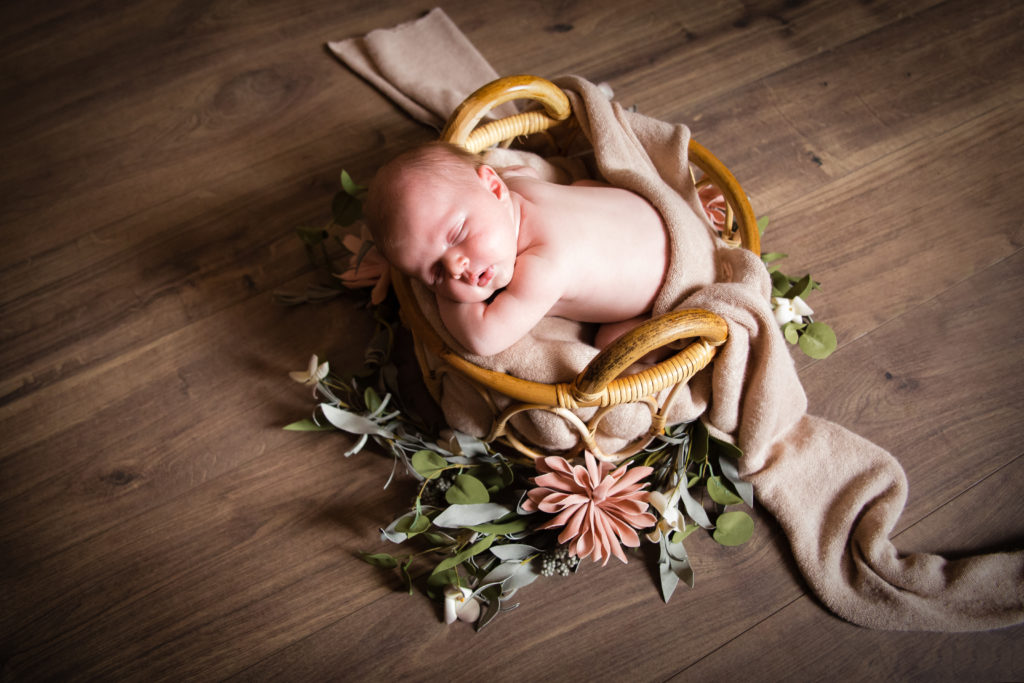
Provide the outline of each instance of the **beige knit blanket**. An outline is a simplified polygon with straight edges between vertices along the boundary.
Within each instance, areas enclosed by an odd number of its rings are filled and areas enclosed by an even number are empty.
[[[688,129],[624,111],[583,79],[571,77],[557,81],[569,94],[575,113],[594,148],[597,167],[604,180],[642,194],[661,211],[673,242],[672,262],[655,314],[680,307],[709,309],[729,321],[729,338],[710,368],[693,379],[677,408],[680,419],[700,416],[717,435],[733,440],[744,452],[741,474],[753,484],[759,500],[785,530],[798,566],[816,595],[836,614],[856,624],[879,629],[957,631],[989,629],[1024,622],[1024,552],[998,553],[950,560],[934,554],[901,554],[888,539],[905,505],[907,486],[903,469],[889,453],[840,426],[806,414],[806,399],[786,345],[770,312],[768,276],[759,259],[746,251],[715,247],[696,206],[686,164]],[[437,125],[466,94],[495,77],[492,68],[439,9],[417,21],[328,46],[349,66],[399,103],[414,102],[418,119]],[[578,324],[551,318],[542,324],[516,363],[532,363],[541,375],[567,373],[555,378],[531,377],[543,381],[570,379],[589,358],[551,361],[551,349],[581,338]],[[467,406],[479,400],[469,394],[461,399]]]

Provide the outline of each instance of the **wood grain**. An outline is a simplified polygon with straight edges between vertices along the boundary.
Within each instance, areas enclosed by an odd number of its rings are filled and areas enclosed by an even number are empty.
[[[272,303],[273,290],[302,288],[315,278],[294,228],[324,223],[341,167],[363,179],[395,152],[431,136],[325,52],[323,43],[414,19],[428,7],[408,3],[199,1],[41,4],[16,0],[0,5],[0,153],[0,558],[0,678],[120,680],[553,679],[842,679],[1017,680],[1024,678],[1020,627],[979,634],[885,633],[856,628],[832,616],[807,593],[774,521],[755,510],[758,534],[746,547],[727,549],[700,535],[688,542],[698,582],[665,605],[640,554],[624,566],[585,566],[579,577],[539,581],[520,593],[523,603],[481,632],[440,623],[438,607],[357,558],[356,552],[384,550],[376,531],[403,508],[408,480],[382,493],[391,462],[368,452],[345,459],[346,436],[281,431],[313,408],[309,392],[286,377],[313,353],[355,367],[373,327],[359,297],[290,309]],[[1024,360],[1024,241],[1020,118],[1024,71],[1018,40],[1024,7],[1011,0],[669,2],[503,2],[487,6],[455,0],[444,9],[500,73],[577,74],[610,84],[624,103],[661,118],[684,122],[740,178],[758,214],[771,217],[764,250],[787,252],[786,269],[812,272],[825,285],[809,302],[839,333],[840,349],[825,362],[796,357],[814,411],[891,449],[907,471],[911,494],[895,540],[901,550],[961,553],[1020,545],[1024,391],[1018,375]]]

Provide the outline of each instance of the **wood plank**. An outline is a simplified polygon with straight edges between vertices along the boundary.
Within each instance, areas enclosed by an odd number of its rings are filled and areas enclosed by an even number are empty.
[[[821,608],[806,596],[792,603],[757,626],[679,673],[674,679],[689,680],[747,677],[754,671],[764,680],[823,680],[840,675],[843,680],[918,680],[941,681],[982,680],[1018,680],[1024,677],[1024,651],[1020,646],[1024,631],[1022,626],[977,633],[960,634],[868,631],[837,619],[821,619]],[[902,548],[954,551],[1005,543],[1006,519],[1024,520],[1024,503],[1017,492],[1024,479],[1024,458],[1019,457],[896,537]]]
[[[0,195],[0,550],[0,594],[0,666],[3,678],[357,678],[666,678],[728,672],[737,662],[767,677],[823,678],[843,662],[851,677],[1020,678],[1019,628],[967,636],[877,633],[849,627],[808,598],[777,526],[757,510],[758,536],[749,546],[725,550],[701,535],[688,542],[699,583],[663,606],[643,558],[527,587],[520,606],[480,633],[439,623],[438,607],[352,555],[386,548],[375,532],[401,509],[405,497],[379,492],[391,464],[368,455],[344,460],[345,436],[286,434],[278,428],[311,408],[308,392],[286,378],[313,351],[337,361],[358,359],[370,319],[353,301],[287,310],[271,305],[269,291],[312,277],[293,227],[325,217],[340,166],[366,178],[383,159],[432,133],[411,123],[373,90],[322,52],[322,42],[409,20],[423,10],[406,2],[249,4],[221,0],[42,6],[16,0],[0,6],[3,40]],[[1022,6],[1011,1],[912,0],[890,3],[656,2],[623,10],[621,3],[501,3],[486,13],[469,0],[455,0],[444,9],[501,72],[575,73],[611,81],[621,99],[661,118],[693,121],[697,135],[733,167],[771,223],[767,244],[826,282],[811,304],[839,330],[842,348],[825,363],[799,360],[813,409],[895,450],[910,479],[910,503],[900,525],[900,548],[962,552],[1020,537],[1022,313],[1021,140],[1016,131],[1024,72],[1017,36]],[[792,658],[785,655],[795,638],[807,645]]]

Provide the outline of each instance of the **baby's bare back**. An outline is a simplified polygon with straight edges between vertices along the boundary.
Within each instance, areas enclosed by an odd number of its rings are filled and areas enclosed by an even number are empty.
[[[648,313],[662,284],[667,262],[667,235],[659,213],[646,200],[631,192],[603,184],[586,182],[569,186],[546,183],[526,178],[508,178],[509,187],[525,199],[522,209],[520,243],[549,262],[559,273],[557,280],[563,291],[550,314],[586,322],[611,322],[624,320]]]

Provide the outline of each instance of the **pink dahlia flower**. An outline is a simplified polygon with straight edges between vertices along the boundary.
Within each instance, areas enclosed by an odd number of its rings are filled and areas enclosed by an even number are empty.
[[[607,561],[613,554],[626,564],[627,560],[621,546],[638,547],[640,541],[635,529],[653,526],[657,519],[648,512],[647,493],[641,490],[647,485],[639,482],[653,471],[651,467],[623,465],[613,470],[613,464],[598,461],[588,451],[585,455],[586,466],[573,466],[562,457],[553,456],[537,460],[536,467],[541,474],[535,478],[536,488],[531,489],[523,505],[523,509],[558,514],[539,528],[564,527],[558,538],[559,543],[569,543],[569,552],[581,558],[593,555],[594,561]]]

